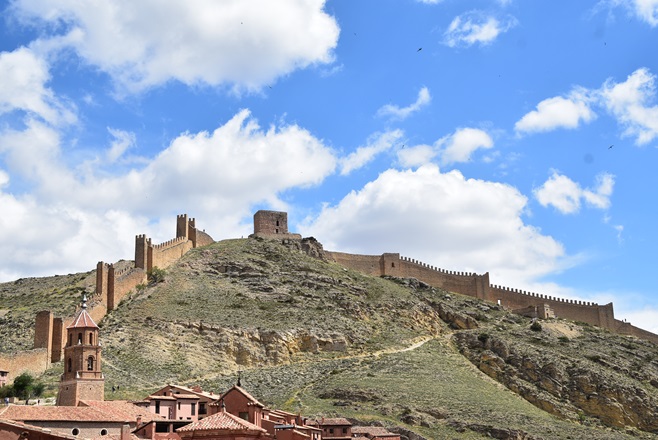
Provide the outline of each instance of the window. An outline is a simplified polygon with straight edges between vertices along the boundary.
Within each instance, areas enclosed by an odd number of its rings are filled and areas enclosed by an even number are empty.
[[[342,433],[345,434],[347,433],[347,428],[342,428]]]
[[[196,403],[191,403],[191,415],[196,415]]]
[[[89,333],[89,345],[93,345],[93,333]]]
[[[181,408],[181,403],[179,402],[177,402],[177,409],[180,410]]]
[[[80,432],[81,431],[77,428],[73,428],[71,431],[72,435],[77,436]]]
[[[160,401],[157,401],[156,399],[155,406],[155,410],[156,414],[159,414],[160,412]]]
[[[79,333],[78,336],[78,344],[81,345],[82,343],[82,333]]]
[[[94,369],[94,358],[93,356],[89,356],[87,360],[87,370],[89,371],[93,371]]]
[[[249,413],[247,412],[239,412],[239,414],[238,416],[243,419],[249,421]]]
[[[70,358],[68,358],[68,372],[71,372],[72,370],[72,359]]]
[[[391,264],[392,269],[393,268],[395,267],[395,263],[393,261]]]
[[[200,402],[199,405],[199,415],[204,415],[207,413],[206,408],[205,402]]]
[[[276,221],[276,225],[278,228],[279,224],[279,220]]]
[[[334,433],[334,428],[329,428],[329,433],[332,434]]]
[[[101,429],[100,434],[102,436],[106,436],[108,433],[107,429]]]

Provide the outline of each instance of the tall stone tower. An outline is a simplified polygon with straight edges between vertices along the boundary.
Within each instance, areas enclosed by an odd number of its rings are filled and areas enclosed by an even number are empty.
[[[64,406],[77,406],[80,400],[104,400],[104,379],[101,369],[101,348],[99,340],[99,329],[87,311],[86,296],[83,296],[81,309],[67,328],[66,344],[64,350],[64,372],[61,377],[59,391],[57,398],[57,405]]]

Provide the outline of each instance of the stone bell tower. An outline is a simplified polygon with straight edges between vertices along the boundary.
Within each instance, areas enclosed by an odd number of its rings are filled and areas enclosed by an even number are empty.
[[[86,296],[83,296],[81,308],[71,324],[67,328],[66,344],[64,350],[64,372],[61,377],[57,402],[58,406],[77,406],[80,400],[104,400],[104,379],[101,369],[101,348],[99,340],[99,329],[87,311]]]

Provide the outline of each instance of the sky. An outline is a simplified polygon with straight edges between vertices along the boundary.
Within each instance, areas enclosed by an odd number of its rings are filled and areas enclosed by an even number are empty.
[[[0,281],[92,270],[98,262],[133,258],[135,234],[148,234],[156,244],[174,238],[176,214],[186,213],[216,240],[244,237],[253,232],[252,215],[259,209],[287,211],[290,231],[317,238],[328,250],[375,255],[390,251],[449,270],[490,274],[491,283],[566,298],[614,304],[616,317],[658,333],[658,297],[653,280],[657,268],[658,108],[656,85],[658,70],[658,0],[198,0],[193,2],[166,0],[3,0],[0,9]]]

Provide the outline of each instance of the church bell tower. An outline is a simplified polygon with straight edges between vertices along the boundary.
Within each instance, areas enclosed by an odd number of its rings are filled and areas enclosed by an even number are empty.
[[[71,324],[67,328],[66,344],[64,350],[64,372],[61,377],[59,391],[57,398],[57,406],[77,406],[80,400],[104,400],[104,379],[101,369],[101,346],[98,338],[99,329],[87,311],[87,298],[83,296],[81,308]]]

